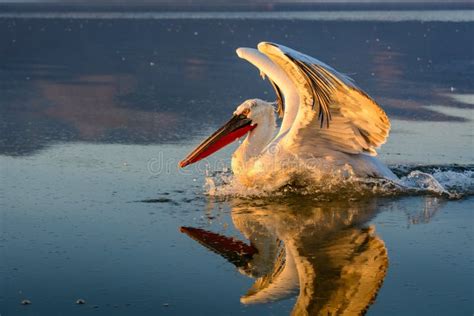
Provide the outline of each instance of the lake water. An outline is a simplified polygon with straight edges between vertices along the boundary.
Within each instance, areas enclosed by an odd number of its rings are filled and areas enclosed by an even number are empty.
[[[355,314],[366,311],[370,315],[472,315],[474,311],[474,250],[473,246],[474,172],[473,116],[474,96],[474,13],[470,11],[351,11],[331,12],[203,13],[0,12],[0,315],[147,315],[151,314],[284,315],[325,314],[337,311]],[[364,196],[349,200],[321,199],[316,196],[282,195],[275,197],[211,197],[204,188],[207,164],[179,171],[176,165],[196,144],[226,120],[237,105],[249,98],[274,99],[270,84],[260,79],[256,70],[234,54],[237,46],[255,47],[259,41],[274,41],[315,56],[349,75],[383,106],[393,123],[389,141],[380,149],[380,158],[401,173],[417,169],[432,173],[441,183],[463,196],[455,201],[438,195]],[[233,145],[217,154],[206,163],[221,162],[228,166]],[[81,298],[86,304],[75,304]]]

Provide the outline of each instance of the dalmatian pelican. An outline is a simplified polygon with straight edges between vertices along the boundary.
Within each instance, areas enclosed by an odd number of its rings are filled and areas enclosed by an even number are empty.
[[[268,78],[276,93],[277,102],[269,102],[258,99],[249,99],[238,106],[230,120],[194,149],[179,165],[184,167],[200,160],[214,153],[225,146],[246,135],[241,144],[233,154],[231,166],[235,178],[244,185],[250,187],[268,184],[279,187],[301,176],[322,179],[335,176],[354,176],[360,178],[378,178],[396,180],[394,173],[376,158],[376,148],[386,142],[390,128],[390,121],[380,106],[347,76],[338,72],[330,66],[314,58],[279,44],[267,42],[260,42],[257,49],[247,48],[238,48],[236,52],[239,57],[246,60],[258,68],[263,78]],[[280,127],[277,131],[277,114],[281,119]]]

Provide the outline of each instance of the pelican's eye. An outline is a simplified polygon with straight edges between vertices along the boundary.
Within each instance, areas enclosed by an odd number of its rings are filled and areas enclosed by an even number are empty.
[[[246,108],[248,109],[244,109],[241,114],[242,115],[246,117],[247,117],[250,112],[250,109]]]

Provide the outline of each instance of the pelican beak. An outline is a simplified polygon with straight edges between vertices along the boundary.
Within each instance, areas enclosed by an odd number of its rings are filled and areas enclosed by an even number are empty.
[[[244,267],[253,257],[259,251],[253,246],[245,243],[239,240],[201,229],[190,227],[180,227],[180,231],[198,242],[202,245],[226,259],[237,267]]]
[[[210,155],[241,137],[255,128],[257,124],[251,125],[252,121],[244,115],[235,115],[225,124],[205,140],[184,159],[178,164],[182,168],[198,161]]]

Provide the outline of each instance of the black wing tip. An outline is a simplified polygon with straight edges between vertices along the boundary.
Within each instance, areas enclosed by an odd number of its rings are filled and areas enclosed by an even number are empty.
[[[296,65],[303,75],[311,89],[313,101],[312,108],[314,111],[319,104],[319,109],[318,118],[320,122],[320,128],[323,128],[325,124],[328,129],[332,118],[329,107],[332,100],[331,94],[335,87],[339,83],[328,71],[321,67],[314,65],[309,65],[302,61],[296,59],[286,52],[284,55],[294,64]]]
[[[284,104],[283,95],[280,88],[279,89],[278,85],[269,78],[269,81],[274,89],[276,94],[277,100],[276,99],[277,108],[277,112],[280,118],[282,118],[284,114]]]

